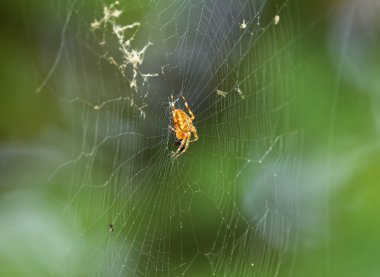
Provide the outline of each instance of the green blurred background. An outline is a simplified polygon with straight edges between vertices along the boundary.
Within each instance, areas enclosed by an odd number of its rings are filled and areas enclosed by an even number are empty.
[[[297,255],[291,276],[380,276],[379,250],[380,246],[380,203],[377,198],[380,193],[380,108],[380,80],[380,28],[379,5],[376,0],[352,1],[289,1],[288,8],[295,17],[292,23],[296,28],[295,43],[302,53],[302,59],[297,66],[298,91],[293,93],[299,96],[291,112],[291,121],[303,130],[303,147],[301,158],[300,183],[307,184],[299,193],[300,201],[312,205],[303,223]],[[55,75],[40,93],[36,92],[54,62],[61,42],[62,29],[72,3],[64,1],[26,1],[16,0],[3,2],[0,12],[0,58],[1,62],[0,143],[0,276],[39,276],[50,275],[55,270],[54,266],[66,251],[73,238],[77,238],[74,231],[81,223],[75,220],[92,221],[84,215],[72,216],[66,210],[68,190],[62,176],[50,182],[46,181],[53,171],[66,160],[65,152],[78,152],[75,145],[80,139],[72,137],[72,127],[69,121],[76,119],[67,115],[71,110],[63,111],[58,89],[49,86],[56,81]],[[75,258],[97,246],[97,235],[93,234],[69,251],[76,254],[69,258],[72,268],[60,270],[54,273],[61,276],[80,275],[89,276],[114,274],[88,269],[76,270]],[[102,2],[80,2],[80,10],[73,9],[73,18],[91,18],[101,10]],[[142,16],[149,5],[130,1],[134,13],[131,22]],[[75,37],[86,35],[86,31],[80,34],[81,26]],[[81,211],[80,202],[75,211]],[[98,257],[89,257],[96,262]],[[104,227],[109,223],[104,219]]]

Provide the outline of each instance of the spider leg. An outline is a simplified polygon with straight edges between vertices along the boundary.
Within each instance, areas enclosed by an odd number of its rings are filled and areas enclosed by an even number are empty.
[[[191,131],[190,123],[188,119],[185,120],[189,131],[190,129]]]
[[[186,108],[188,111],[190,115],[190,119],[193,120],[194,120],[195,116],[194,115],[190,109],[187,102],[186,98],[183,96],[181,97],[183,98]]]
[[[176,127],[177,127],[178,120],[177,119],[175,110],[174,101],[173,95],[171,95],[171,102],[172,116],[175,128]]]
[[[172,93],[171,95],[171,102],[172,112],[174,112],[175,108],[174,103],[174,99]]]
[[[196,128],[193,126],[191,130],[191,131],[193,134],[195,138],[189,142],[193,142],[198,140],[198,137]]]
[[[176,138],[173,144],[174,145],[177,147],[181,145],[182,141],[183,140],[179,140],[181,139]]]
[[[169,127],[173,132],[177,132],[176,131],[170,124]]]
[[[187,141],[189,140],[188,134],[186,134],[186,137],[182,140],[181,144],[175,153],[172,154],[172,158],[173,157],[177,156],[183,153],[183,151],[180,153],[179,151],[182,149],[186,142]]]
[[[191,136],[190,132],[189,132],[187,141],[185,147],[181,153],[179,154],[182,154],[188,149],[190,141],[190,136]]]

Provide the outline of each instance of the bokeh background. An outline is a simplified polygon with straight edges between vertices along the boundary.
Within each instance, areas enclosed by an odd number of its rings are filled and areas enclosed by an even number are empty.
[[[291,22],[295,33],[293,42],[300,54],[300,60],[289,66],[289,70],[297,68],[296,100],[292,106],[291,116],[292,124],[302,131],[302,149],[299,159],[300,167],[298,179],[301,186],[298,192],[301,213],[298,246],[291,263],[284,260],[284,268],[290,267],[291,276],[378,276],[380,272],[379,252],[380,246],[380,225],[378,196],[380,192],[380,108],[380,4],[377,0],[350,1],[288,1],[287,8],[294,17]],[[1,78],[0,131],[0,276],[8,276],[83,275],[115,275],[110,272],[95,272],[90,268],[81,268],[76,262],[77,257],[88,254],[98,247],[98,239],[105,236],[92,231],[89,237],[74,235],[77,226],[89,224],[95,220],[85,213],[79,216],[70,214],[88,209],[88,200],[75,201],[75,209],[67,209],[68,202],[73,199],[74,181],[65,182],[72,177],[71,168],[61,170],[58,178],[48,179],[58,166],[67,161],[67,153],[80,153],[80,138],[75,136],[78,126],[74,123],[85,115],[75,113],[75,103],[66,103],[62,98],[63,92],[71,89],[76,85],[70,84],[70,76],[57,77],[60,73],[59,67],[41,91],[36,91],[52,67],[60,48],[67,18],[71,15],[74,28],[69,27],[62,59],[72,59],[78,50],[70,45],[70,39],[77,40],[89,33],[80,22],[100,14],[103,3],[86,1],[77,3],[80,8],[68,1],[27,1],[17,0],[3,2],[0,12],[0,74]],[[151,4],[130,0],[132,11],[130,23],[142,17]],[[69,252],[70,269],[57,269],[56,265],[66,254],[74,239],[79,240]],[[195,270],[194,276],[207,276],[200,262],[199,271]],[[94,194],[91,201],[105,203],[101,196]],[[95,265],[101,257],[89,255]],[[109,226],[106,217],[101,224]]]

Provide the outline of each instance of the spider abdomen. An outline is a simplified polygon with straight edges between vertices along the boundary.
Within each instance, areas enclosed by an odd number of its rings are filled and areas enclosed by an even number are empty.
[[[175,110],[175,116],[177,123],[177,125],[179,125],[174,127],[177,129],[177,127],[180,129],[180,131],[187,132],[191,131],[192,121],[189,117],[184,111],[180,110],[176,109],[178,110]]]

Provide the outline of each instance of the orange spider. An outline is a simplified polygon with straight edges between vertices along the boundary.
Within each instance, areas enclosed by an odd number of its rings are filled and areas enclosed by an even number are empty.
[[[190,116],[180,109],[175,109],[173,95],[171,95],[171,99],[172,115],[174,123],[174,128],[169,125],[170,129],[173,130],[176,134],[177,139],[181,141],[180,145],[176,152],[172,154],[173,157],[178,156],[183,153],[187,150],[190,142],[197,141],[198,139],[197,131],[193,124],[193,121],[195,117],[194,115],[188,106],[187,100],[182,96],[187,110],[189,112]],[[190,141],[192,132],[195,138]],[[180,151],[184,146],[184,148],[180,153]]]

